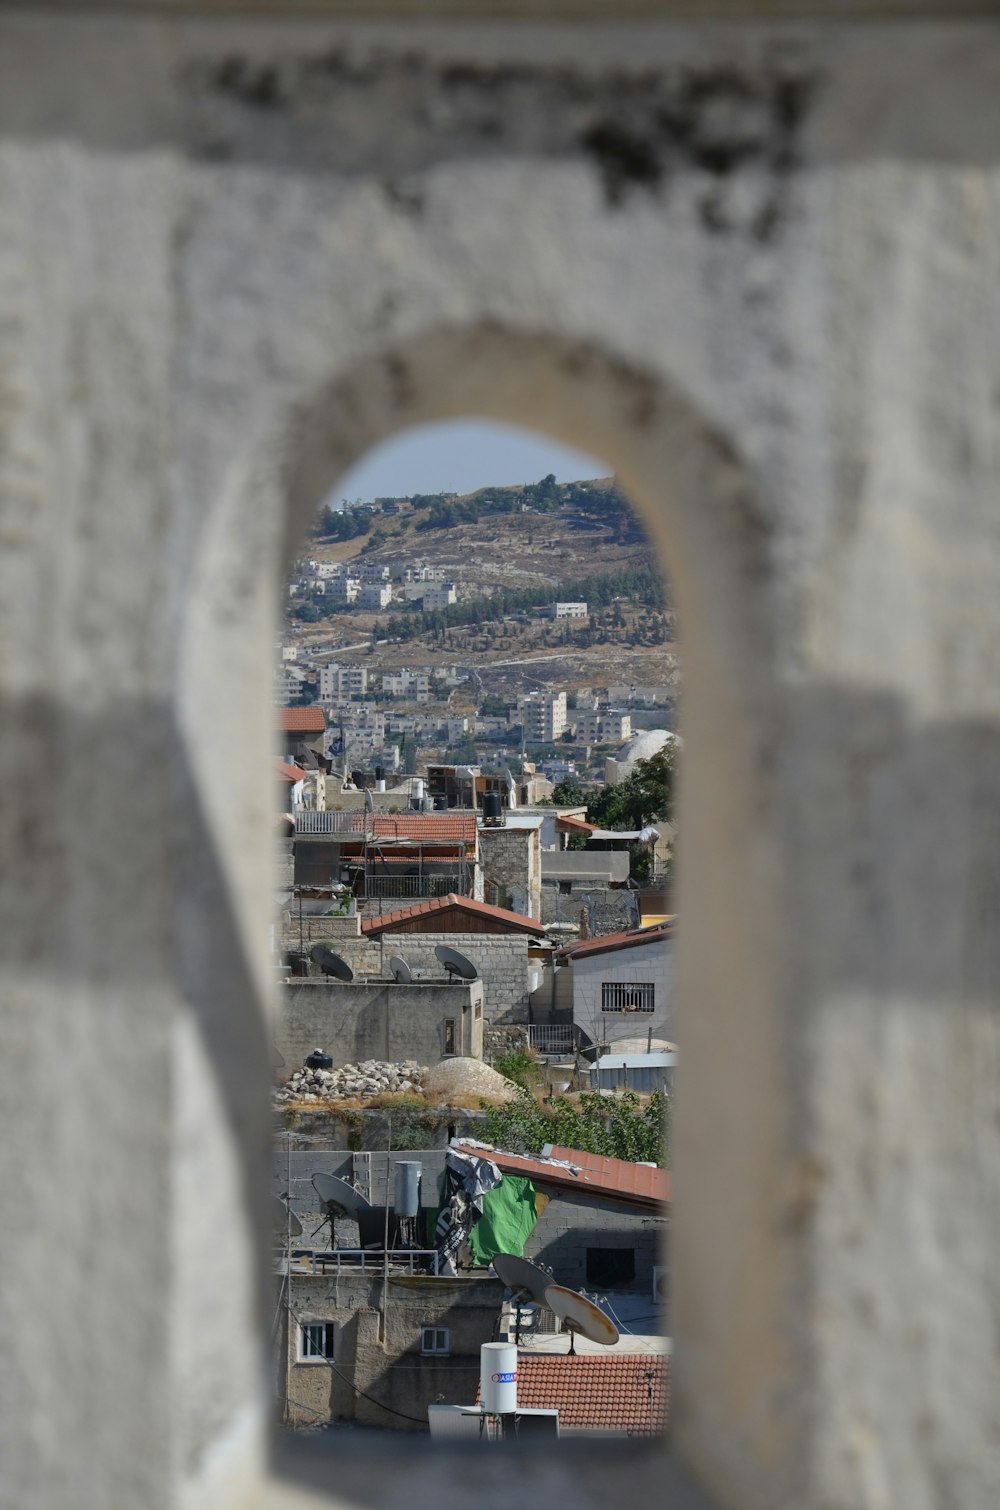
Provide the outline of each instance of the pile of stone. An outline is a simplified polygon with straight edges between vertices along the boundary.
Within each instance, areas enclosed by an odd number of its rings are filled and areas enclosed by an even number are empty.
[[[413,1060],[399,1061],[394,1063],[370,1060],[357,1064],[350,1064],[334,1069],[314,1069],[305,1067],[294,1072],[287,1083],[276,1092],[278,1102],[298,1100],[309,1102],[346,1098],[365,1099],[379,1095],[421,1090],[426,1069]]]

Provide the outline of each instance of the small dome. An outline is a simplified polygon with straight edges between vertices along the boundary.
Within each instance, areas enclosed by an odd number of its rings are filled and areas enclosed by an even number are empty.
[[[619,763],[629,763],[650,758],[661,751],[664,747],[677,741],[676,735],[664,729],[639,730],[620,747],[614,758]]]

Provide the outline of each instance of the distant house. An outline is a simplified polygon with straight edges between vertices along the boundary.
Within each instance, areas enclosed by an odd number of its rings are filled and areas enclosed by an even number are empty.
[[[645,1037],[670,1041],[673,1037],[674,963],[675,940],[673,923],[666,923],[655,927],[602,936],[565,946],[558,957],[572,969],[573,1024],[585,1042],[613,1047],[617,1042]]]
[[[326,727],[326,718],[322,707],[314,705],[305,707],[281,707],[275,709],[277,744],[276,753],[291,764],[303,763],[301,757],[305,756],[305,763],[312,765],[316,762],[308,758],[310,753],[314,756],[323,756]]]

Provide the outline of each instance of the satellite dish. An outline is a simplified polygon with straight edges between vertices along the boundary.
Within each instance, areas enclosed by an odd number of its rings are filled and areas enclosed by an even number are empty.
[[[514,1292],[515,1297],[520,1294],[529,1296],[531,1300],[540,1305],[547,1305],[546,1292],[552,1285],[551,1277],[540,1268],[519,1256],[506,1253],[496,1253],[492,1260],[494,1270],[505,1286]]]
[[[412,972],[406,961],[400,956],[394,954],[389,961],[390,969],[397,984],[409,984],[412,980]]]
[[[356,1215],[360,1211],[372,1209],[371,1204],[362,1194],[342,1179],[317,1171],[311,1178],[311,1182],[324,1207],[335,1208],[336,1214],[348,1216]]]
[[[371,789],[366,787],[364,790],[364,799],[365,811],[368,813],[374,813],[374,803]]]
[[[446,945],[437,945],[434,950],[435,956],[444,966],[449,976],[471,981],[478,978],[478,969],[466,956]]]
[[[296,1237],[301,1235],[303,1230],[301,1222],[289,1209],[285,1201],[280,1197],[274,1195],[272,1210],[273,1227],[276,1235]]]
[[[593,1342],[607,1346],[615,1344],[619,1339],[619,1334],[615,1326],[600,1308],[578,1292],[556,1285],[549,1285],[545,1292],[545,1304],[571,1333],[570,1354],[575,1352],[573,1335],[578,1331]]]
[[[310,959],[319,966],[323,973],[346,982],[354,981],[354,972],[350,965],[326,944],[320,943],[313,946],[310,952]]]

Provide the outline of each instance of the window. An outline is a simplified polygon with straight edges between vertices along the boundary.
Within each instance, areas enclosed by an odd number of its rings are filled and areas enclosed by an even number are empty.
[[[635,1254],[634,1249],[586,1248],[586,1280],[588,1284],[604,1289],[633,1283],[635,1279]]]
[[[304,1322],[300,1328],[300,1362],[315,1362],[334,1359],[335,1322]]]
[[[601,1011],[607,1013],[624,1013],[639,1012],[652,1013],[654,1009],[654,983],[630,983],[606,982],[601,986],[602,994]]]
[[[421,1353],[425,1355],[448,1355],[450,1351],[450,1330],[446,1328],[426,1326],[421,1329]]]
[[[444,1037],[444,1054],[455,1054],[455,1019],[446,1019],[444,1026],[445,1030]]]

